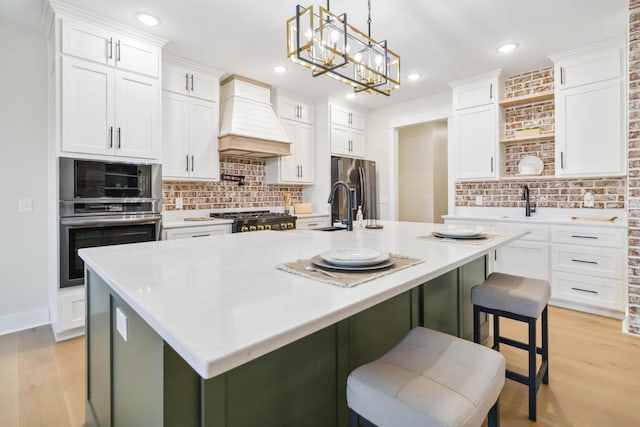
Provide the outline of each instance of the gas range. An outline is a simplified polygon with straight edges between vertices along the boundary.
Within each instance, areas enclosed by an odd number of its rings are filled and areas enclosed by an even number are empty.
[[[273,212],[264,210],[264,211],[227,212],[219,213],[211,213],[209,217],[219,219],[229,219],[233,220],[232,229],[232,233],[270,230],[280,231],[294,229],[296,228],[296,221],[297,217],[284,213]]]

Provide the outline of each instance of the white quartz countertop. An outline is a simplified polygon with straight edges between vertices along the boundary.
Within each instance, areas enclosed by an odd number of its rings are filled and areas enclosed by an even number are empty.
[[[364,310],[473,260],[499,246],[523,236],[527,231],[507,232],[480,245],[422,240],[417,237],[448,226],[422,223],[382,222],[384,229],[328,232],[307,230],[275,231],[229,234],[200,239],[184,239],[82,249],[79,256],[188,363],[204,378],[211,378]],[[275,269],[278,264],[312,257],[328,250],[348,247],[366,247],[424,259],[424,263],[390,274],[352,288],[342,288]]]

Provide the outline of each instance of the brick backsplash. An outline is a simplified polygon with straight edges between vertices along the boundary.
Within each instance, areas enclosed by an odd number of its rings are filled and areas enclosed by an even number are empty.
[[[622,210],[625,206],[625,178],[603,178],[601,179],[545,179],[491,182],[456,182],[456,206],[476,206],[476,196],[482,196],[484,207],[524,207],[525,203],[522,199],[522,188],[525,184],[529,186],[531,202],[535,202],[536,206],[550,208],[583,208],[583,194],[590,191],[594,197],[594,208],[601,209],[614,208]]]
[[[183,197],[183,209],[187,210],[204,209],[247,209],[266,208],[282,205],[285,192],[291,194],[291,203],[302,201],[302,187],[294,185],[274,185],[266,183],[266,168],[264,160],[245,159],[228,156],[220,158],[220,173],[239,175],[245,175],[245,186],[239,186],[236,182],[226,181],[213,182],[163,181],[163,210],[176,210],[175,201],[176,197]]]
[[[629,5],[630,12],[629,16],[628,43],[629,50],[628,55],[628,102],[628,142],[629,146],[628,153],[628,208],[627,212],[629,224],[628,231],[628,315],[627,322],[629,332],[640,336],[640,0],[630,0]]]
[[[540,142],[539,141],[525,143],[509,144],[505,146],[505,175],[510,176],[514,176],[518,174],[518,165],[521,159],[525,156],[537,156],[543,161],[543,176],[553,176],[555,173],[555,149],[553,141]]]
[[[511,98],[534,94],[535,93],[550,91],[554,89],[554,82],[553,67],[548,67],[541,69],[532,71],[508,77],[505,81],[505,98]]]

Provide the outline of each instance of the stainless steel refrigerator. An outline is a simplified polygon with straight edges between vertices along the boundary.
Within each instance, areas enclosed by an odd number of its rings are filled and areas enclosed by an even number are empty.
[[[345,181],[351,188],[355,189],[355,202],[353,208],[353,218],[355,218],[358,206],[362,206],[363,216],[366,225],[375,225],[377,220],[376,166],[374,161],[333,156],[331,158],[331,184],[337,181]],[[347,197],[344,191],[337,190],[332,207],[332,223],[346,221],[347,207]]]

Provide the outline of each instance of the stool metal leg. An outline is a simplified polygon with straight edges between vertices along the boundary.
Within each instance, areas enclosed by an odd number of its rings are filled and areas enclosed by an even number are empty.
[[[529,419],[536,422],[536,394],[537,390],[536,383],[536,318],[529,318],[528,322],[529,338],[528,352],[529,368],[528,382],[529,396]]]
[[[500,347],[500,331],[499,324],[500,316],[495,313],[493,315],[493,335],[494,339],[493,348],[494,350],[499,351]]]
[[[546,361],[545,372],[543,378],[543,383],[548,385],[549,380],[548,345],[548,310],[546,305],[542,313],[542,358],[543,366]]]
[[[488,419],[487,421],[488,427],[499,427],[500,425],[499,410],[499,398],[494,405],[493,405],[488,414]]]
[[[474,342],[476,343],[480,343],[480,310],[478,306],[474,304],[473,309],[473,326]]]

